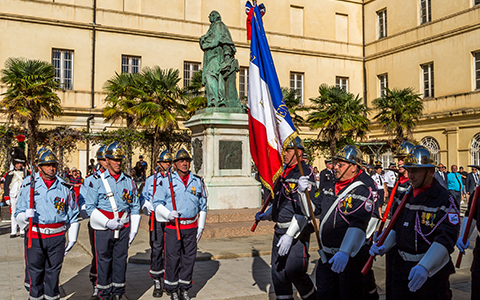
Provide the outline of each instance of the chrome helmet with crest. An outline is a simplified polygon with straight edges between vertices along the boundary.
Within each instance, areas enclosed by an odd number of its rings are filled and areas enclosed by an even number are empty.
[[[181,150],[178,150],[173,161],[177,161],[183,159],[185,159],[192,160],[192,159],[189,153],[184,149],[179,149]]]
[[[114,159],[121,159],[125,158],[124,150],[123,150],[118,142],[113,142],[107,146],[105,150],[105,158]]]
[[[39,155],[38,160],[38,165],[49,164],[58,164],[59,162],[56,156],[51,150],[46,149]]]
[[[43,152],[44,153],[46,151],[50,151],[45,147],[41,147],[43,148],[40,148],[37,152],[35,159],[35,162],[38,163],[39,159]]]
[[[161,162],[172,162],[173,160],[173,156],[168,150],[164,150],[159,156],[158,160],[156,161]]]
[[[362,165],[363,157],[362,153],[359,148],[353,145],[348,145],[343,148],[343,149],[339,151],[335,157],[333,158],[335,161],[340,160],[355,164],[361,167]]]
[[[395,154],[394,158],[405,158],[409,153],[414,146],[411,142],[404,140],[399,146]]]
[[[297,149],[304,150],[305,150],[303,141],[302,141],[300,137],[297,136],[297,137],[288,144],[285,149],[294,149],[294,142],[297,147]]]
[[[97,160],[105,159],[105,155],[106,145],[103,145],[97,150],[96,155]]]
[[[410,152],[405,158],[403,167],[406,168],[425,167],[429,167],[434,168],[435,166],[435,162],[433,158],[432,159],[432,155],[424,146],[418,145],[413,147],[410,151]]]

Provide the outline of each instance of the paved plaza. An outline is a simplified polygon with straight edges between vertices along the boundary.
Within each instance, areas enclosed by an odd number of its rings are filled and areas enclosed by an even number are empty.
[[[220,238],[204,239],[200,242],[198,255],[193,276],[193,288],[189,291],[192,298],[205,300],[216,299],[248,300],[259,299],[275,299],[270,274],[270,252],[272,235],[255,235],[248,237]],[[0,225],[0,275],[0,299],[28,299],[28,294],[23,286],[24,275],[23,244],[23,239],[19,237],[13,239],[9,237],[9,223],[3,221]],[[65,259],[60,279],[62,299],[88,299],[93,289],[88,279],[89,267],[91,258],[89,248],[86,221],[81,221],[81,232],[77,243]],[[129,252],[129,261],[127,273],[127,289],[124,299],[140,299],[144,300],[157,299],[152,297],[152,281],[148,275],[149,265],[149,256],[148,233],[145,229],[141,229]],[[470,275],[469,268],[472,257],[471,249],[464,258],[462,266],[451,278],[454,299],[465,300],[470,299]],[[374,265],[374,269],[382,300],[384,298],[384,263],[383,258],[378,258]],[[316,242],[312,241],[310,252],[311,256],[308,273],[314,281],[315,265],[318,259]],[[456,252],[451,256],[456,260],[458,253]],[[474,245],[475,232],[470,243]],[[162,299],[170,299],[165,294]]]

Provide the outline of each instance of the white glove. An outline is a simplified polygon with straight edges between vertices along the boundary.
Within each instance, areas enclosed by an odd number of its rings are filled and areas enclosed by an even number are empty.
[[[141,216],[139,215],[131,215],[130,218],[130,227],[129,242],[128,246],[129,248],[131,244],[135,238],[138,232],[139,227],[141,219]]]
[[[121,223],[119,218],[114,218],[116,219],[110,219],[106,224],[107,228],[111,229],[112,230],[118,230],[122,228],[123,224]]]
[[[178,211],[174,210],[173,210],[171,211],[170,211],[167,217],[167,220],[172,221],[174,221],[174,219],[179,218],[179,214]]]
[[[74,241],[69,241],[65,249],[64,256],[66,256],[70,250],[71,250],[75,243]]]
[[[89,217],[89,216],[86,210],[82,209],[79,213],[82,219],[88,219]]]
[[[35,215],[36,210],[34,209],[26,209],[24,219],[27,224],[29,219],[34,217]]]
[[[7,200],[5,201],[8,206],[11,206],[11,201],[9,200]]]
[[[304,193],[307,189],[309,186],[308,177],[306,176],[301,176],[298,180],[298,192],[300,193]]]
[[[154,208],[151,202],[147,201],[146,200],[142,208],[144,214],[146,215],[150,215],[154,210]]]
[[[197,232],[197,237],[196,235],[197,243],[198,244],[202,236],[203,232],[204,229],[200,227],[198,227]]]
[[[285,256],[288,252],[291,246],[294,238],[286,234],[284,234],[280,239],[276,246],[279,247],[278,254],[279,252],[279,256]]]

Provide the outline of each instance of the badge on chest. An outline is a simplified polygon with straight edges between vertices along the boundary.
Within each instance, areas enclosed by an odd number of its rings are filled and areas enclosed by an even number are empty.
[[[292,193],[295,187],[295,183],[287,183],[285,191],[286,192],[286,196],[287,195],[293,194]]]
[[[125,201],[129,204],[132,202],[133,196],[133,191],[130,191],[126,189],[123,190],[122,199]]]
[[[61,214],[60,213],[65,211],[66,201],[66,199],[63,199],[59,197],[56,197],[54,202],[54,206],[56,210],[57,208],[57,214]]]
[[[421,223],[424,225],[429,226],[433,228],[436,225],[433,222],[434,218],[435,220],[436,214],[434,213],[430,213],[422,212]]]
[[[192,186],[191,189],[191,193],[192,195],[196,195],[196,188]]]

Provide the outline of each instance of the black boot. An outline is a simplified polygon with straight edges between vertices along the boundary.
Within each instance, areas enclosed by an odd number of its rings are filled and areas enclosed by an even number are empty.
[[[100,296],[99,298],[98,293],[99,292],[97,288],[94,285],[94,289],[93,294],[90,298],[89,300],[100,300]]]
[[[188,290],[181,289],[180,291],[180,295],[179,295],[181,300],[190,300],[190,297],[188,295]]]
[[[174,300],[180,300],[179,297],[178,292],[176,291],[172,292],[171,293],[171,298],[169,299]]]
[[[153,297],[157,298],[161,298],[163,295],[164,286],[164,282],[163,278],[161,279],[154,279],[154,284]]]

